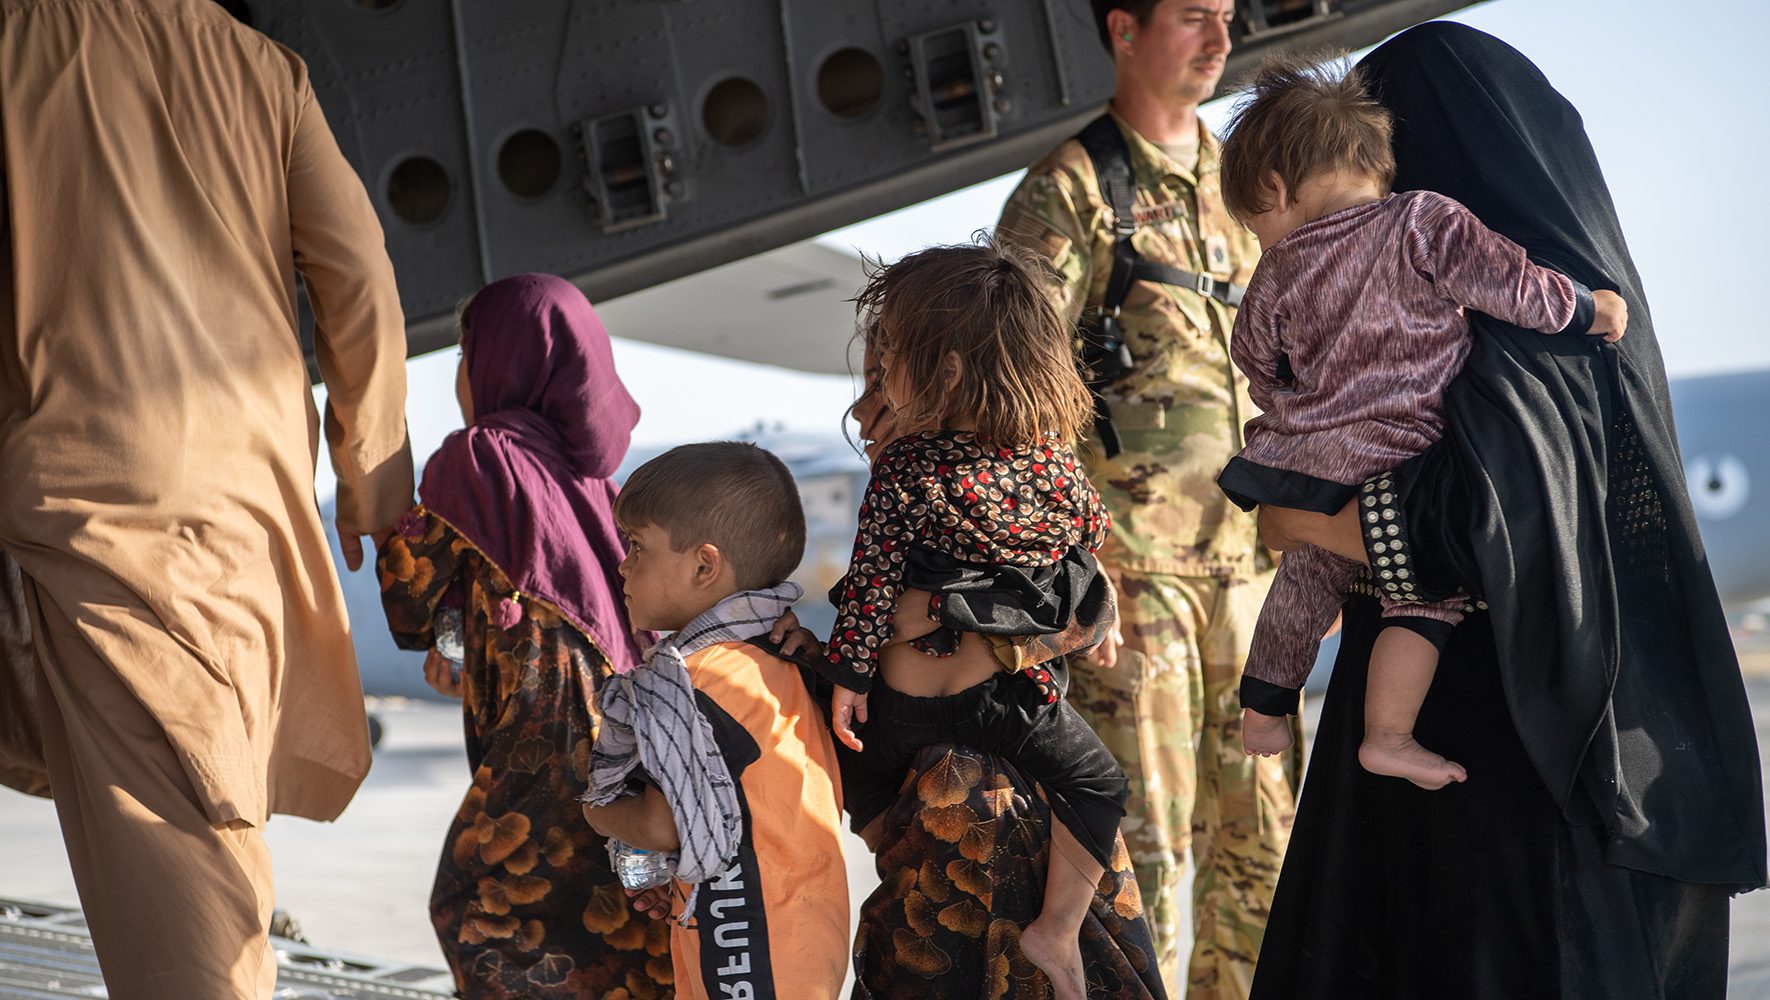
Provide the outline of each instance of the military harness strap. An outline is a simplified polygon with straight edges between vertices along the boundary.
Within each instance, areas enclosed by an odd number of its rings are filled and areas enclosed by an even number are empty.
[[[1123,448],[1101,389],[1133,371],[1136,364],[1125,341],[1119,315],[1132,283],[1139,280],[1185,288],[1230,307],[1239,306],[1246,287],[1219,280],[1207,273],[1189,271],[1146,259],[1137,252],[1131,239],[1137,228],[1134,212],[1136,188],[1128,144],[1112,116],[1102,113],[1076,136],[1093,164],[1104,197],[1114,216],[1113,263],[1096,323],[1084,330],[1083,361],[1095,405],[1095,434],[1106,457],[1115,457]]]
[[[1136,188],[1130,160],[1130,150],[1119,127],[1109,114],[1102,114],[1075,136],[1090,157],[1100,183],[1102,193],[1114,214],[1114,262],[1101,306],[1105,313],[1115,313],[1121,306],[1133,281],[1142,280],[1186,288],[1233,308],[1239,306],[1246,289],[1241,285],[1219,280],[1208,273],[1188,271],[1143,258],[1132,245],[1131,238],[1137,228],[1134,212]]]

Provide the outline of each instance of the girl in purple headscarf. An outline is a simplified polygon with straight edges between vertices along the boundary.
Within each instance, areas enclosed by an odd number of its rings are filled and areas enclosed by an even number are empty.
[[[666,923],[633,911],[610,868],[604,840],[583,823],[576,799],[585,785],[597,683],[611,671],[625,672],[641,660],[642,643],[628,626],[617,569],[625,551],[611,514],[617,489],[609,479],[624,456],[640,411],[614,371],[609,338],[590,304],[573,285],[556,277],[530,273],[498,281],[479,291],[462,313],[462,360],[458,389],[466,428],[448,437],[424,469],[419,499],[378,557],[384,607],[397,644],[429,651],[426,676],[441,692],[462,697],[472,785],[450,829],[431,898],[433,922],[462,996],[477,998],[601,996],[625,988],[635,999],[671,996]],[[458,682],[444,656],[458,642],[461,670]]]

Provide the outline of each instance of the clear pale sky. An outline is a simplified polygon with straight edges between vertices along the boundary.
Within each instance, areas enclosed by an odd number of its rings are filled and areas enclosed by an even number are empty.
[[[1510,42],[1533,60],[1582,113],[1606,174],[1652,304],[1656,327],[1671,376],[1770,367],[1770,340],[1752,294],[1768,285],[1761,240],[1770,228],[1770,194],[1761,174],[1770,157],[1770,113],[1763,104],[1762,40],[1770,35],[1770,1],[1714,0],[1689,6],[1646,0],[1489,0],[1454,17]],[[616,338],[616,362],[644,412],[635,443],[659,445],[728,436],[760,424],[827,434],[839,443],[838,418],[854,392],[847,378],[804,374],[620,340]],[[993,224],[1018,172],[828,234],[823,241],[890,259],[925,245],[966,241],[974,231]],[[415,453],[424,457],[460,422],[451,394],[456,352],[447,351],[410,362],[410,419]],[[1229,107],[1222,100],[1204,108],[1207,121],[1219,124]],[[321,469],[321,495],[331,490],[329,470]]]

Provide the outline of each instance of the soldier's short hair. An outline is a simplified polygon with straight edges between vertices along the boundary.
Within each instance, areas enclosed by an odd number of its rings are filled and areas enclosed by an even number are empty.
[[[1091,0],[1091,7],[1101,43],[1110,54],[1113,50],[1112,41],[1107,19],[1112,10],[1121,9],[1132,15],[1140,27],[1146,24],[1151,14],[1163,0]]]
[[[885,384],[905,387],[910,398],[893,400],[899,429],[937,429],[961,423],[972,425],[979,440],[1000,447],[1024,447],[1052,440],[1065,444],[1075,441],[1093,405],[1076,368],[1072,325],[1059,307],[1060,276],[1047,260],[1025,249],[992,239],[972,244],[930,247],[889,265],[871,264],[866,285],[856,299],[866,337],[885,362]],[[959,378],[949,386],[947,363],[952,353],[961,360]]]
[[[704,543],[714,544],[734,569],[738,585],[745,590],[769,587],[785,581],[801,561],[807,532],[800,497],[791,473],[778,456],[749,442],[723,441],[682,445],[643,464],[629,476],[614,504],[616,523],[628,531],[641,527],[659,527],[669,536],[671,548],[679,552]]]
[[[1397,170],[1391,146],[1392,119],[1387,111],[1369,95],[1361,75],[1341,58],[1278,56],[1266,58],[1254,75],[1249,90],[1232,114],[1220,158],[1224,206],[1239,220],[1271,209],[1268,175],[1276,173],[1293,197],[1304,180],[1328,171],[1349,170],[1375,177],[1387,193]]]

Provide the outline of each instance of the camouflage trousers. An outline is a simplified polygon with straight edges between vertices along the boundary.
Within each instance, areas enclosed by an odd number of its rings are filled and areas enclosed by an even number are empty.
[[[1246,756],[1241,745],[1239,682],[1254,623],[1272,578],[1218,579],[1114,572],[1124,641],[1115,668],[1102,669],[1080,657],[1072,658],[1069,700],[1114,752],[1130,779],[1130,794],[1122,830],[1136,872],[1169,996],[1189,1000],[1246,1000],[1293,817],[1301,769],[1301,731],[1293,753],[1267,758]],[[1196,865],[1191,904],[1194,939],[1182,991],[1179,888],[1189,850]]]

